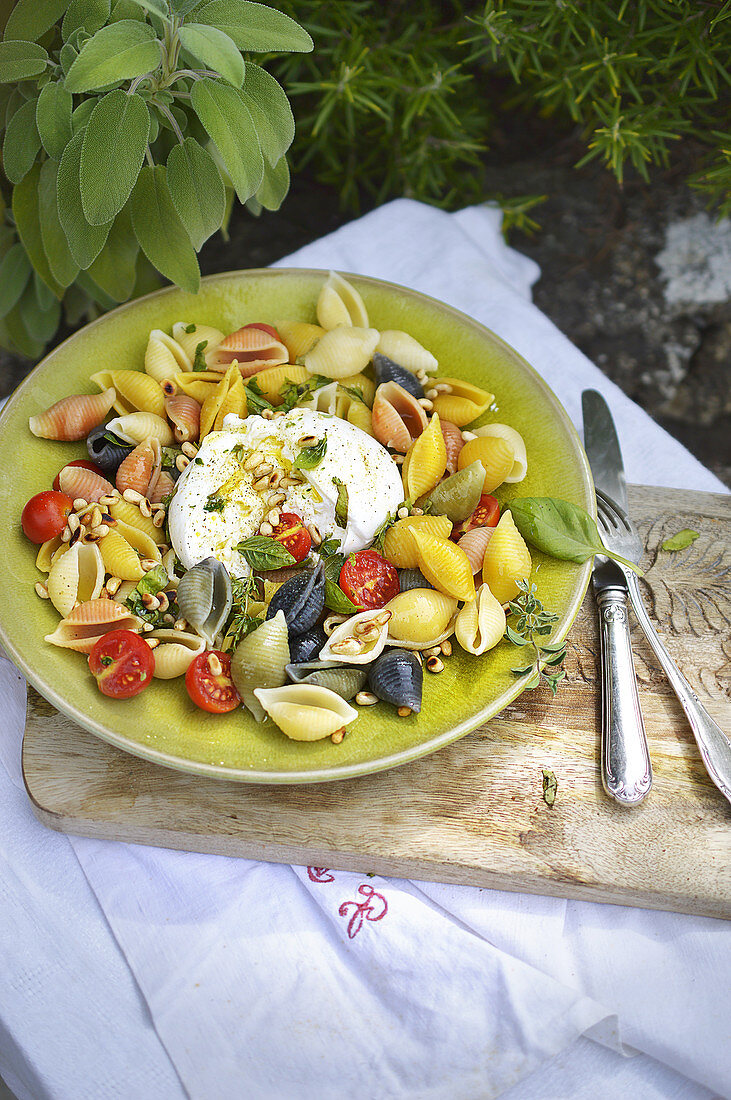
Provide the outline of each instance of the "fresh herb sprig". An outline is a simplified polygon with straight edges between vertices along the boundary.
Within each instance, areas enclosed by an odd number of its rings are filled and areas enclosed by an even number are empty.
[[[245,385],[247,400],[247,407],[249,414],[259,414],[265,410],[273,410],[274,406],[263,394],[255,376],[249,379]]]
[[[232,652],[238,645],[242,639],[262,624],[262,619],[249,613],[249,602],[256,591],[257,581],[252,572],[244,579],[231,576],[232,596],[232,608],[225,629],[221,648],[226,652]]]
[[[552,633],[559,616],[545,610],[542,603],[537,596],[535,584],[522,579],[517,582],[521,594],[508,604],[510,616],[514,618],[514,625],[506,624],[505,636],[517,647],[532,646],[535,656],[528,664],[511,670],[517,677],[532,673],[527,688],[535,688],[542,680],[548,684],[554,697],[560,683],[566,675],[563,665],[566,654],[566,642],[543,645],[537,640]]]
[[[160,592],[164,591],[170,579],[164,567],[160,563],[144,575],[125,600],[126,605],[138,618],[157,627],[166,626],[163,616],[172,614],[177,619],[180,613],[174,599],[169,598],[169,605],[164,609],[146,607],[143,601],[143,595],[148,594],[157,596]]]
[[[328,609],[340,614],[354,614],[362,610],[352,602],[339,585],[340,573],[345,560],[344,555],[339,552],[340,546],[339,540],[331,539],[322,543],[318,550],[319,555],[323,563],[325,575],[325,604]]]
[[[203,507],[204,512],[211,513],[222,513],[226,503],[225,499],[219,496],[214,492],[207,497]]]
[[[315,375],[303,382],[299,383],[286,379],[279,392],[283,399],[283,403],[278,406],[278,410],[289,411],[300,403],[302,399],[321,388],[332,383],[332,379],[323,376]]]

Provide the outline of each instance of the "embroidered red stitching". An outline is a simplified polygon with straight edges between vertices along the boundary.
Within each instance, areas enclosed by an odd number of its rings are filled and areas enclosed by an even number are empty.
[[[381,920],[386,914],[388,910],[388,904],[384,896],[376,891],[369,884],[361,884],[358,888],[358,892],[365,900],[361,902],[354,900],[347,901],[341,904],[338,911],[340,916],[346,917],[351,907],[353,911],[347,926],[348,938],[353,939],[362,928],[364,919],[373,922]],[[370,904],[375,900],[375,905]]]
[[[313,882],[320,883],[329,883],[334,881],[334,875],[327,868],[307,866],[307,871],[309,879]]]

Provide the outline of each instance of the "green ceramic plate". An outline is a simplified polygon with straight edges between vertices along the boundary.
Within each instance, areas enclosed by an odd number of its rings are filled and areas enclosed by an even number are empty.
[[[178,320],[212,324],[230,332],[245,322],[288,318],[315,321],[315,302],[326,272],[307,270],[255,270],[206,278],[197,297],[175,289],[162,290],[114,311],[71,337],[43,360],[15,393],[0,416],[4,470],[0,499],[6,517],[3,584],[0,588],[0,639],[24,675],[53,705],[99,737],[137,756],[200,775],[256,783],[309,783],[352,777],[403,764],[445,746],[498,713],[521,693],[524,684],[511,674],[517,650],[506,641],[483,659],[456,651],[440,675],[426,676],[421,714],[401,720],[388,705],[364,708],[343,742],[294,743],[269,723],[258,725],[242,709],[227,716],[211,716],[192,706],[181,680],[157,682],[135,699],[115,703],[100,694],[80,654],[51,646],[42,640],[59,621],[55,608],[35,595],[35,552],[20,531],[20,515],[27,498],[48,487],[59,468],[69,460],[87,455],[83,445],[38,440],[28,431],[28,418],[68,394],[94,391],[88,375],[105,368],[140,369],[150,329],[168,329]],[[393,284],[348,275],[362,293],[373,327],[405,330],[436,354],[443,374],[463,377],[496,393],[497,412],[486,418],[506,422],[521,431],[527,445],[529,472],[523,483],[503,490],[501,496],[554,495],[593,511],[594,497],[587,460],[567,414],[544,382],[515,351],[475,321],[439,302]],[[535,557],[543,605],[561,615],[556,638],[565,636],[580,606],[588,582],[590,567]]]

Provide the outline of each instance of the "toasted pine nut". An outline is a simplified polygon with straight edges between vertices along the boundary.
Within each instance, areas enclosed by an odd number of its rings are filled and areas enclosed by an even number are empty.
[[[428,412],[433,410],[434,406],[432,400],[425,398],[418,399],[418,404]]]
[[[170,605],[168,595],[163,591],[158,594],[157,598],[159,605],[159,609],[161,613],[166,612]]]
[[[252,470],[262,463],[265,457],[260,451],[255,451],[244,461],[243,466],[245,470]]]
[[[274,418],[274,411],[271,409],[264,409],[261,414],[262,418],[265,419],[270,420]]]
[[[349,638],[345,638],[338,642],[332,643],[331,648],[331,652],[345,655],[356,655],[362,652],[364,648],[364,643],[358,638],[353,637]]]
[[[146,558],[141,560],[141,567],[143,568],[144,572],[148,572],[156,567],[160,563],[154,559]]]
[[[341,728],[335,731],[331,735],[331,741],[336,744],[342,743],[346,732],[345,727],[341,727]]]
[[[425,397],[433,401],[438,395],[438,390],[431,388],[425,392]]]
[[[411,514],[415,516],[419,516],[424,515],[424,513],[423,509],[417,507],[413,507],[412,510]]]
[[[441,673],[444,668],[444,662],[437,656],[431,656],[426,659],[425,665],[428,671],[434,674]]]
[[[220,661],[215,653],[210,653],[208,657],[208,664],[211,674],[215,676],[221,676],[223,669]]]
[[[397,453],[393,453],[391,457],[395,464],[400,465],[404,464],[405,456]]]
[[[426,649],[422,651],[425,657],[438,656],[441,652],[439,644]]]
[[[286,501],[286,494],[277,491],[269,495],[267,502],[270,507],[274,507],[278,506]]]
[[[144,622],[142,627],[142,631],[146,633],[151,631],[155,629],[154,624],[148,622]]]
[[[356,694],[354,701],[358,706],[370,706],[375,705],[378,701],[378,697],[370,691],[361,691]]]
[[[407,507],[402,507],[398,509],[397,515],[399,519],[403,519],[409,517],[409,511]]]
[[[186,619],[182,617],[174,621],[174,629],[182,632],[186,631],[188,627],[188,623]]]
[[[139,505],[142,499],[144,499],[142,494],[132,489],[125,489],[122,495],[124,500],[130,503]]]
[[[198,447],[190,441],[184,441],[181,446],[181,450],[183,454],[192,459],[197,455],[198,451]]]
[[[177,393],[177,388],[175,384],[171,379],[164,379],[160,384],[164,394],[169,397],[173,396]]]
[[[274,470],[268,477],[267,482],[267,488],[274,489],[278,487],[280,483],[282,476],[281,471]]]
[[[88,502],[83,498],[76,498],[73,502],[73,507],[76,512],[80,512],[86,510],[88,507]]]
[[[68,514],[67,523],[69,529],[72,534],[78,530],[81,524],[79,518],[75,513]]]
[[[262,462],[254,471],[254,477],[258,479],[270,474],[274,468],[273,464],[268,462]]]
[[[79,527],[71,536],[69,540],[69,545],[72,546],[86,535],[86,530],[83,526],[79,526]]]
[[[302,436],[298,441],[298,445],[302,448],[310,448],[314,446],[319,442],[317,436],[311,434]]]
[[[146,638],[145,641],[148,646],[152,649],[156,648],[160,643],[160,638]]]
[[[447,383],[435,383],[434,388],[438,395],[440,393],[449,394],[453,392],[452,386]]]
[[[268,537],[273,534],[273,528],[271,524],[265,521],[260,524],[259,532],[260,534]]]
[[[155,511],[152,516],[152,520],[153,524],[156,528],[160,528],[164,525],[166,518],[166,513],[164,509]]]
[[[441,643],[440,648],[441,652],[443,656],[451,656],[453,650],[451,641],[448,639]]]
[[[269,486],[268,479],[267,477],[263,477],[254,481],[252,487],[254,490],[258,492],[266,490]]]
[[[181,453],[176,457],[175,464],[177,469],[182,472],[187,468],[190,463],[190,459],[185,455]]]
[[[402,706],[398,708],[397,713],[399,717],[407,717],[411,715],[412,711],[410,707],[406,706]]]
[[[278,525],[280,521],[280,511],[276,508],[272,508],[267,515],[267,520],[274,528]]]
[[[300,485],[303,481],[301,479],[290,474],[281,478],[280,483],[281,487],[284,488]]]
[[[108,534],[110,529],[108,525],[104,523],[101,523],[91,528],[90,534],[94,535],[96,539],[102,538]]]
[[[146,518],[150,518],[152,514],[152,509],[149,501],[145,497],[140,503],[139,507],[141,515]]]
[[[110,576],[106,582],[105,587],[110,596],[115,596],[121,585],[121,579],[115,576]]]
[[[159,601],[156,596],[151,593],[143,593],[141,597],[142,602],[148,610],[156,610],[160,607]]]
[[[321,545],[322,541],[322,537],[321,533],[318,528],[315,524],[311,524],[308,528],[312,543],[315,547]]]
[[[61,538],[62,542],[66,543],[70,541],[72,533],[67,523],[61,534]]]
[[[103,505],[108,508],[115,504],[121,495],[115,490],[113,494],[106,495],[101,497],[99,503]]]
[[[162,616],[162,621],[169,625],[174,626],[174,617],[170,612]]]
[[[50,599],[47,587],[44,583],[40,582],[36,582],[34,588],[37,595],[42,599]]]

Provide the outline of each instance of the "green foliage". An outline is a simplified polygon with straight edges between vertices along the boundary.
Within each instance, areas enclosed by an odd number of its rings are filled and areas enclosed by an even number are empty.
[[[254,211],[277,208],[287,193],[289,178],[286,156],[294,135],[294,122],[286,95],[274,77],[242,55],[312,50],[310,35],[286,15],[263,4],[225,0],[18,0],[7,20],[0,51],[0,133],[3,155],[0,179],[0,344],[30,356],[38,356],[64,316],[73,325],[159,284],[159,274],[195,293],[201,280],[196,251],[227,221],[235,194]]]
[[[731,212],[731,139],[727,123],[731,72],[731,2],[699,3],[695,0],[468,0],[464,2],[347,0],[286,0],[285,9],[308,28],[318,44],[316,55],[283,59],[275,68],[297,99],[299,136],[294,152],[295,167],[309,163],[321,179],[338,187],[345,205],[356,205],[363,191],[378,200],[401,194],[451,207],[486,198],[489,193],[489,155],[483,156],[497,123],[508,128],[518,109],[554,117],[577,129],[587,148],[582,162],[599,158],[621,182],[629,164],[646,180],[653,165],[666,166],[672,145],[683,136],[693,137],[709,150],[705,164],[690,180],[719,204],[721,212]],[[529,227],[537,195],[519,199],[506,212],[507,222]]]

